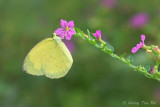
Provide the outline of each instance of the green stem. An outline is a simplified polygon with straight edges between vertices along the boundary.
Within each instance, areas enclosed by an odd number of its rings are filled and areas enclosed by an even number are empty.
[[[99,42],[103,44],[105,44],[107,43],[100,38],[102,37],[99,37]]]
[[[104,46],[107,46],[107,43],[101,39],[101,37],[99,38],[99,42],[102,44],[98,45],[99,44],[92,41],[94,40],[90,40],[88,36],[90,36],[85,34],[79,29],[77,28],[75,29],[77,30],[75,36],[77,36],[86,41],[90,41],[88,42],[90,43],[96,47],[99,48],[103,51],[108,54],[114,58],[115,58],[119,60],[124,63],[130,67],[134,69],[134,71],[137,71],[145,75],[146,77],[154,79],[160,81],[160,78],[155,75],[150,74],[145,68],[140,65],[141,66],[136,66],[134,65],[129,61],[123,57],[121,57],[116,54],[114,54],[112,50]],[[145,47],[143,48],[152,49],[153,52],[153,48],[149,48],[151,47],[145,45]]]

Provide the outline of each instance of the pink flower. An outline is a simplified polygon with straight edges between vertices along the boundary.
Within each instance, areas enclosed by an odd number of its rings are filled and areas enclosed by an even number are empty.
[[[94,32],[93,34],[98,40],[101,35],[101,31],[99,30],[97,30],[95,34]]]
[[[141,35],[141,38],[142,42],[140,42],[140,43],[135,46],[137,47],[133,47],[131,51],[132,53],[136,53],[139,49],[143,47],[145,38],[145,35]]]
[[[69,21],[67,24],[67,21],[61,19],[61,27],[63,28],[58,28],[57,31],[56,29],[54,33],[57,33],[55,34],[60,36],[60,38],[64,38],[65,35],[66,40],[70,40],[73,34],[74,35],[76,33],[74,29],[73,30],[74,26],[74,21]]]
[[[133,18],[130,19],[130,23],[132,27],[139,28],[143,27],[148,21],[149,19],[149,17],[147,13],[139,13],[137,14],[131,17]]]

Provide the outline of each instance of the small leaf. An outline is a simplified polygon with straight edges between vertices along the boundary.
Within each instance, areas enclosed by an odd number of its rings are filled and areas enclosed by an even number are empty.
[[[126,54],[127,53],[123,53],[120,57],[121,58],[123,58]]]
[[[115,54],[111,54],[112,57],[115,58],[119,58],[119,56]]]
[[[113,51],[111,49],[105,48],[105,50],[104,51],[109,54],[111,54],[109,55],[113,54]]]
[[[97,38],[92,34],[94,33],[90,33],[91,37],[97,42],[95,43],[98,43]]]
[[[92,38],[90,34],[90,32],[87,28],[88,37],[91,41],[92,39]]]
[[[114,51],[114,50],[113,46],[108,43],[107,42],[106,47],[112,51],[113,53]]]
[[[149,67],[148,65],[143,67],[149,72],[150,70],[150,66]]]
[[[74,28],[76,32],[75,36],[77,36],[85,40],[86,40],[86,37],[85,37],[83,32],[78,28],[74,27]]]
[[[88,37],[88,41],[94,44],[97,44],[99,42],[97,40],[91,32],[87,29]]]
[[[127,62],[132,63],[133,61],[133,60],[132,56],[128,56],[126,59]]]

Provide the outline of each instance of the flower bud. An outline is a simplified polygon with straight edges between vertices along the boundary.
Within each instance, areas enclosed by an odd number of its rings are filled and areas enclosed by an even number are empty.
[[[154,50],[160,54],[160,50],[157,45],[156,47],[155,45]]]
[[[157,57],[156,55],[155,60],[158,61],[159,59],[158,55]]]
[[[154,74],[158,71],[155,69],[157,67],[152,67],[150,70],[151,75],[152,74]]]

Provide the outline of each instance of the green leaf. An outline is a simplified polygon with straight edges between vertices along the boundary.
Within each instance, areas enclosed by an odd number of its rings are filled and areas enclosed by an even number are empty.
[[[92,40],[92,38],[90,34],[90,31],[87,29],[88,36],[89,40]]]
[[[97,44],[98,42],[95,36],[87,29],[88,37],[89,41],[92,41],[92,43]]]
[[[112,53],[111,56],[114,58],[119,58],[119,56],[115,54]]]
[[[150,66],[149,67],[148,65],[143,67],[149,72],[150,70]]]
[[[112,50],[107,48],[106,46],[104,50],[104,51],[109,54],[111,54],[109,55],[113,54],[113,51]],[[102,50],[103,50],[103,49],[102,48]]]
[[[86,37],[85,37],[83,32],[78,28],[74,27],[75,32],[76,30],[76,34],[74,34],[74,35],[79,37],[85,40],[86,40]]]
[[[132,56],[128,56],[126,59],[127,62],[132,63],[133,61],[133,60]]]
[[[90,33],[90,35],[96,42],[97,43],[98,43],[97,38],[92,34],[94,33]]]
[[[127,53],[123,53],[120,57],[121,58],[123,58],[126,54]]]
[[[106,45],[107,48],[113,52],[114,52],[114,50],[113,46],[108,43]]]

